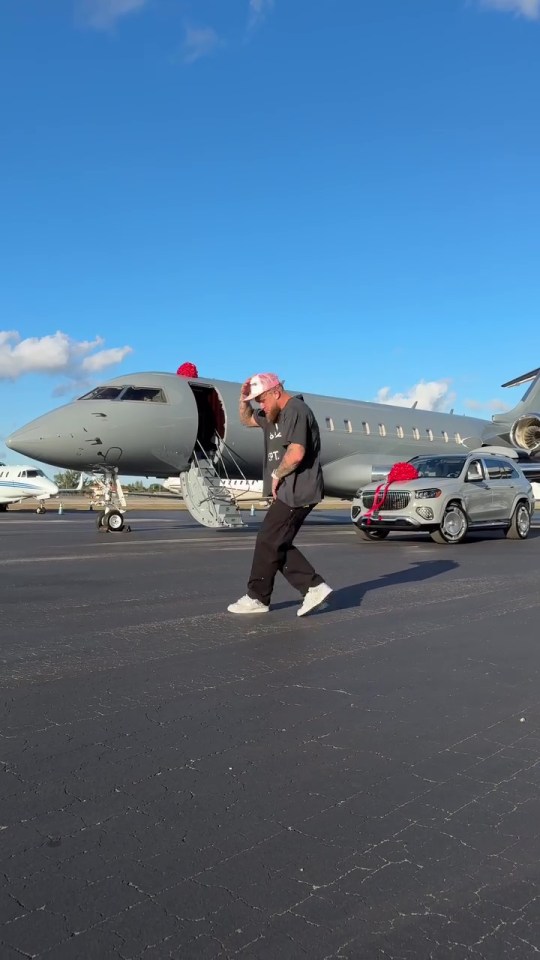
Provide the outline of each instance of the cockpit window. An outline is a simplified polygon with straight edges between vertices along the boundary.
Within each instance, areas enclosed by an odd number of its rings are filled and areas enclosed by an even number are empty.
[[[28,469],[27,468],[26,473],[27,478],[32,478],[43,477],[44,475],[42,471],[37,469]]]
[[[420,477],[425,478],[432,477],[445,478],[455,478],[459,477],[465,463],[466,458],[459,456],[442,456],[440,457],[415,457],[410,462],[418,471]]]
[[[118,400],[141,401],[165,403],[167,402],[164,392],[161,388],[149,387],[138,387],[127,385],[119,386],[101,386],[84,395],[79,398],[81,400]]]
[[[162,389],[158,388],[142,387],[136,387],[130,386],[125,388],[120,399],[122,400],[155,402],[164,403],[166,402],[165,396]]]
[[[120,394],[125,388],[124,386],[102,386],[96,388],[90,392],[78,398],[79,400],[89,399],[112,400],[117,399]]]

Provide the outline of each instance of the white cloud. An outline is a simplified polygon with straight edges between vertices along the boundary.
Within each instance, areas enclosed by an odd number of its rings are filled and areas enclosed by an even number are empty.
[[[183,58],[185,63],[190,64],[202,58],[210,55],[219,47],[223,45],[223,41],[212,27],[187,27],[186,30],[183,48]]]
[[[88,374],[120,362],[133,351],[129,346],[104,350],[98,349],[104,345],[104,340],[99,337],[92,341],[75,341],[60,330],[51,335],[22,339],[17,331],[0,331],[0,379],[17,379],[23,375],[32,373],[54,375],[66,375],[76,382]]]
[[[421,381],[406,392],[391,394],[391,387],[383,387],[378,391],[375,402],[405,407],[412,407],[415,402],[419,409],[443,412],[450,408],[455,400],[455,394],[450,392],[450,380],[428,381]]]
[[[531,20],[540,20],[540,0],[480,0],[484,7],[505,12],[511,12]]]
[[[132,352],[130,347],[125,347],[121,348],[113,348],[106,350],[99,351],[98,353],[86,357],[82,362],[81,367],[84,371],[94,373],[100,371],[106,367],[120,363],[128,353]]]
[[[96,29],[107,29],[113,27],[118,20],[141,9],[147,4],[148,0],[83,0],[82,7],[82,18],[86,24]]]
[[[486,402],[480,402],[473,399],[466,399],[464,402],[465,407],[469,410],[476,413],[501,413],[511,409],[509,405],[497,399],[493,399]]]
[[[274,5],[274,0],[249,0],[249,21],[248,25],[250,29],[252,29],[259,25],[265,18],[267,14],[271,11]]]

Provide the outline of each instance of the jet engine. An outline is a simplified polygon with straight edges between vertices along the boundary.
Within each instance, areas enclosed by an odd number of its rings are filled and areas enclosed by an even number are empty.
[[[532,413],[523,415],[513,422],[510,432],[510,439],[512,444],[519,449],[526,451],[530,454],[537,453],[540,449],[540,414],[536,413]]]

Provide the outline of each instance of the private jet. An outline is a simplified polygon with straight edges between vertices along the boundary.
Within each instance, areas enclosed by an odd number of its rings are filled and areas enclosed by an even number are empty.
[[[8,447],[41,462],[101,477],[106,489],[96,522],[107,530],[122,530],[127,506],[119,479],[123,475],[165,478],[178,475],[182,497],[195,520],[208,527],[244,526],[238,506],[220,483],[225,479],[262,480],[263,431],[242,427],[238,414],[240,384],[217,379],[158,372],[144,372],[116,377],[20,428],[6,440]],[[540,477],[540,412],[540,368],[508,382],[505,387],[531,382],[525,394],[512,410],[485,419],[313,394],[300,394],[315,413],[321,431],[321,454],[326,494],[350,500],[359,488],[372,481],[385,479],[392,465],[422,453],[456,453],[488,446],[517,452],[523,472],[532,480]]]
[[[5,512],[9,504],[18,503],[28,499],[35,499],[39,502],[36,511],[39,515],[45,512],[44,501],[59,494],[59,487],[45,475],[42,470],[26,465],[8,465],[0,462],[0,512]]]

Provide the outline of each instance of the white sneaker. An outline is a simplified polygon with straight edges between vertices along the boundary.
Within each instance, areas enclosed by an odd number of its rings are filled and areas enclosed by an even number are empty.
[[[227,608],[229,612],[237,614],[254,614],[267,613],[269,610],[269,606],[264,604],[257,599],[252,598],[247,595],[245,595],[234,603],[230,604]]]
[[[323,582],[323,583],[309,589],[300,608],[297,612],[297,616],[301,617],[318,607],[322,604],[333,591],[329,585]]]

